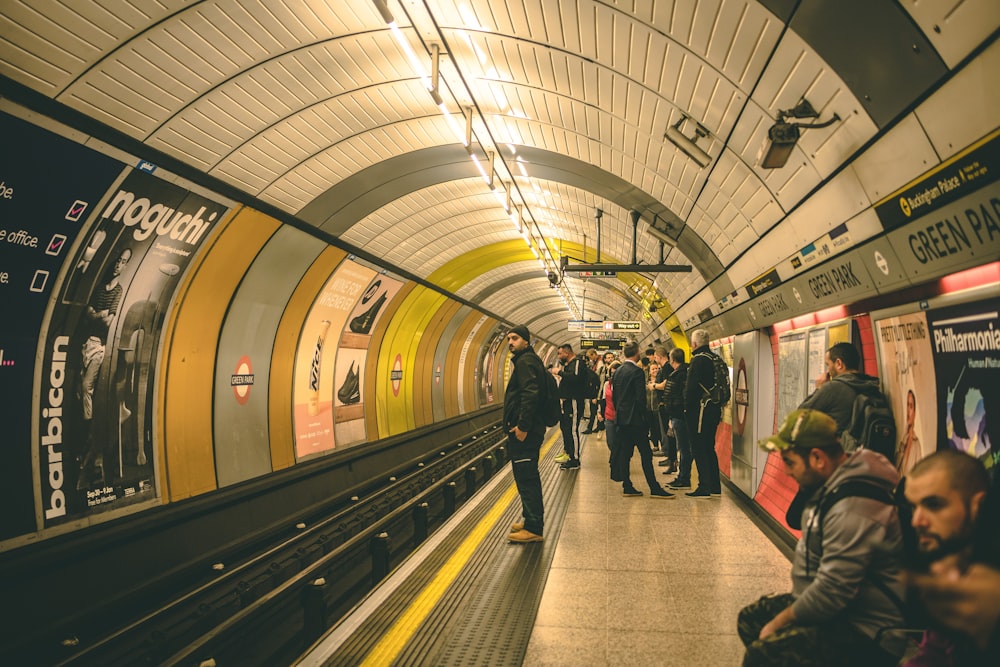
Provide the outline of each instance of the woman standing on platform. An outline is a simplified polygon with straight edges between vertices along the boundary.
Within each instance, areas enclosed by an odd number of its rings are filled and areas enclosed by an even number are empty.
[[[611,399],[612,393],[612,385],[611,380],[615,372],[621,364],[618,360],[614,360],[610,365],[602,391],[604,398],[604,421],[606,437],[606,441],[609,451],[609,466],[611,467],[612,481],[622,481],[614,479],[613,460],[614,462],[614,441],[616,432],[615,425],[615,411],[613,403]]]

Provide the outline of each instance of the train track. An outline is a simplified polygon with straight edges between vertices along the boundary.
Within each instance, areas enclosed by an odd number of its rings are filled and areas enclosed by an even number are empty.
[[[496,424],[453,445],[401,475],[374,484],[362,498],[357,496],[321,515],[306,518],[271,543],[230,564],[223,560],[213,565],[211,574],[192,572],[190,589],[124,626],[86,645],[63,640],[63,655],[32,656],[50,665],[103,665],[114,664],[253,665],[288,664],[365,595],[503,464],[503,433]]]

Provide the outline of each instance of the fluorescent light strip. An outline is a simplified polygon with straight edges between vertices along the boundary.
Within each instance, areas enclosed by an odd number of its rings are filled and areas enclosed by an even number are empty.
[[[458,123],[454,117],[447,109],[443,101],[438,106],[439,109],[444,116],[450,128],[461,143],[466,147],[468,147],[468,145],[464,130]]]
[[[398,44],[402,48],[413,68],[447,122],[452,131],[467,150],[477,169],[505,211],[509,214],[514,225],[523,235],[529,247],[547,274],[548,265],[533,245],[531,238],[523,221],[522,207],[530,213],[525,202],[517,206],[517,213],[514,212],[515,205],[511,201],[512,189],[514,185],[512,174],[501,156],[501,161],[511,178],[511,183],[509,187],[501,181],[504,192],[495,187],[492,176],[495,171],[492,156],[487,152],[491,164],[489,173],[471,148],[471,139],[472,107],[468,108],[464,115],[466,122],[464,132],[446,106],[441,96],[437,85],[440,78],[440,73],[436,66],[439,53],[436,45],[433,58],[434,76],[438,81],[433,81],[414,51],[409,41],[403,34],[390,11],[386,0],[374,0],[374,5],[392,32]],[[553,258],[543,236],[538,243],[546,258]],[[526,170],[518,157],[518,166],[523,176],[528,177]],[[513,144],[508,144],[511,153],[516,155],[516,149]],[[540,192],[537,184],[533,184],[536,190]],[[537,222],[532,219],[537,229]]]
[[[430,77],[417,57],[410,44],[394,20],[388,24],[388,25],[400,46],[404,51],[414,70],[428,91],[434,90]]]
[[[476,168],[480,173],[487,184],[489,184],[489,176],[486,171],[482,163],[479,159],[475,152],[470,152],[470,156],[475,164]]]

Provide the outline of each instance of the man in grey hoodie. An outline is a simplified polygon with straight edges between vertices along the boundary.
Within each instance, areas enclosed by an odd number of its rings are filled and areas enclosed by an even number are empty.
[[[847,455],[839,445],[835,420],[820,411],[799,409],[789,414],[778,433],[760,443],[764,449],[779,452],[787,474],[810,492],[801,518],[802,532],[792,564],[792,593],[764,597],[740,611],[737,630],[746,648],[744,666],[773,665],[895,665],[904,647],[898,636],[890,632],[876,639],[880,630],[903,625],[901,604],[904,588],[893,552],[901,545],[901,526],[891,493],[899,479],[894,465],[883,456],[862,448]]]

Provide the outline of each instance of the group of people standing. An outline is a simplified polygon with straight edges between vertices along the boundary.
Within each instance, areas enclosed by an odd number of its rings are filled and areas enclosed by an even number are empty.
[[[621,368],[613,371],[606,387],[605,419],[612,479],[623,483],[623,496],[635,497],[642,495],[630,482],[628,470],[633,451],[639,451],[645,477],[652,497],[673,498],[675,492],[684,491],[687,497],[709,499],[721,496],[721,480],[715,445],[716,431],[720,422],[723,406],[709,399],[716,380],[707,331],[697,329],[691,336],[692,357],[688,364],[684,349],[653,348],[647,372],[642,371],[637,343],[627,343],[623,352],[625,358]],[[663,489],[655,477],[650,442],[660,442],[667,474],[676,473],[676,477]],[[698,473],[698,486],[691,492],[692,468]]]
[[[643,495],[631,482],[628,469],[634,453],[638,450],[650,497],[671,499],[678,490],[693,498],[721,497],[721,481],[714,436],[721,419],[722,406],[708,399],[715,377],[707,331],[699,330],[692,333],[692,357],[689,365],[684,349],[676,348],[668,352],[662,345],[650,350],[649,358],[640,358],[638,343],[626,342],[620,360],[610,351],[601,356],[594,350],[588,351],[586,358],[576,355],[570,343],[561,345],[558,351],[559,364],[548,368],[559,380],[563,450],[555,459],[564,471],[580,468],[581,425],[587,418],[586,434],[604,431],[609,452],[610,477],[621,484],[624,497],[639,497]],[[652,458],[657,447],[665,459],[666,473],[677,476],[664,487],[657,480]],[[691,491],[691,473],[693,466],[698,472],[698,487]]]
[[[634,452],[638,451],[651,498],[674,499],[674,491],[691,489],[692,462],[698,471],[698,486],[686,496],[709,499],[721,496],[721,482],[715,446],[715,434],[721,418],[722,407],[707,398],[716,381],[707,331],[699,330],[692,333],[692,361],[688,364],[682,349],[654,348],[655,365],[640,362],[639,346],[634,340],[625,344],[620,361],[612,352],[601,357],[594,351],[589,351],[586,359],[576,355],[570,343],[559,346],[558,365],[546,368],[530,344],[530,333],[526,325],[512,327],[506,338],[514,367],[505,392],[504,421],[516,484],[522,501],[524,521],[512,524],[509,540],[516,543],[542,542],[544,525],[540,478],[537,467],[541,443],[546,429],[541,413],[546,385],[544,373],[549,372],[557,377],[563,450],[555,459],[563,470],[580,469],[580,427],[589,406],[589,420],[583,433],[605,432],[609,453],[610,477],[621,484],[624,497],[640,497],[644,494],[632,484],[629,469]],[[666,453],[669,473],[678,473],[665,489],[656,479],[651,442],[663,442],[663,448],[677,454]]]

